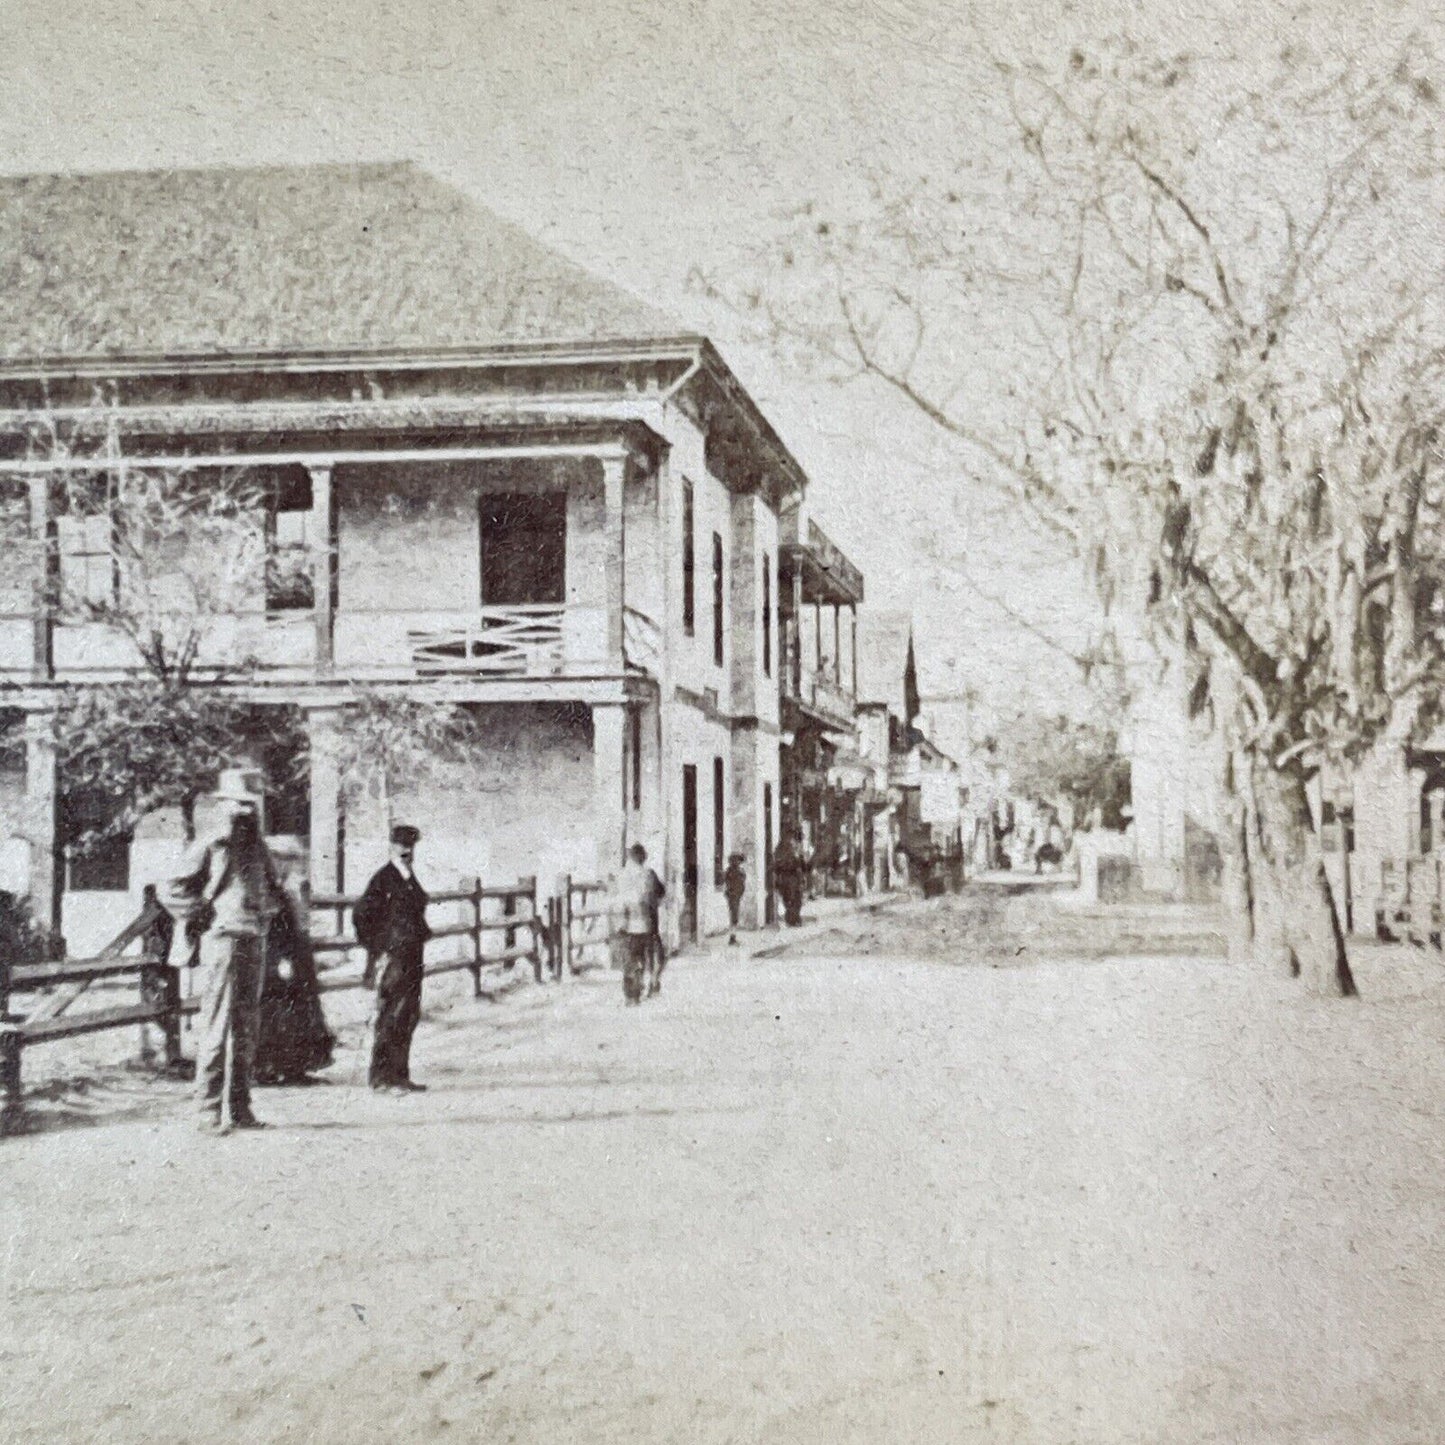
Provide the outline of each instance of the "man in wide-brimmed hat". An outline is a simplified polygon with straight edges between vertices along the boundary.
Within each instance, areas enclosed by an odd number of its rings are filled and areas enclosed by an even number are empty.
[[[266,937],[269,922],[286,900],[262,837],[261,816],[264,787],[260,773],[250,768],[223,769],[214,796],[218,818],[216,830],[189,850],[178,871],[156,888],[159,901],[183,926],[176,941],[199,939],[199,962],[204,972],[196,1078],[202,1128],[222,1133],[263,1127],[251,1110],[252,1069],[257,1040]]]
[[[352,913],[357,940],[368,950],[367,977],[376,979],[377,1006],[368,1083],[375,1091],[399,1094],[424,1091],[425,1087],[410,1078],[410,1047],[420,1017],[424,945],[431,932],[426,920],[427,894],[413,873],[414,851],[421,834],[415,827],[398,824],[390,832],[391,860],[374,874]]]

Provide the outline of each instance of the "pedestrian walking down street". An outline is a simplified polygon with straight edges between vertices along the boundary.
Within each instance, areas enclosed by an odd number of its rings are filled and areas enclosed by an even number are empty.
[[[724,875],[724,890],[729,912],[730,931],[729,944],[736,945],[740,914],[741,903],[746,890],[746,875],[744,867],[744,854],[735,851],[729,858],[729,863]]]
[[[783,903],[785,923],[792,928],[801,925],[801,910],[807,865],[797,841],[785,835],[774,857],[774,886]]]
[[[284,905],[284,895],[262,837],[260,816],[263,790],[260,774],[247,768],[223,769],[215,795],[223,822],[221,832],[191,847],[177,873],[157,886],[157,899],[182,927],[177,930],[177,944],[198,953],[203,979],[196,1081],[201,1127],[219,1133],[264,1127],[251,1109],[252,1068],[257,1041],[266,936],[270,919]]]
[[[643,980],[648,967],[653,938],[658,933],[658,908],[666,888],[655,871],[647,865],[647,852],[641,844],[633,844],[629,850],[628,860],[617,876],[613,905],[614,934],[622,952],[624,997],[627,1005],[640,1004],[643,996]],[[656,979],[650,992],[657,992],[661,981]]]
[[[425,1091],[425,1087],[410,1078],[410,1048],[421,1010],[424,944],[432,933],[425,919],[428,896],[413,873],[414,853],[421,834],[412,826],[398,825],[390,830],[391,858],[370,880],[353,913],[356,937],[367,951],[367,979],[375,979],[377,1004],[368,1082],[374,1091],[401,1094]]]

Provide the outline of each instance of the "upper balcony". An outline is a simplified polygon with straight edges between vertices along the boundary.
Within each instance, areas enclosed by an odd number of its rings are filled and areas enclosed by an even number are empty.
[[[114,515],[63,513],[50,524],[48,607],[27,608],[32,578],[0,595],[0,679],[105,682],[145,673],[140,642],[160,635],[172,657],[185,656],[194,675],[276,682],[328,680],[534,683],[555,694],[559,683],[659,676],[664,659],[655,474],[570,460],[553,465],[411,465],[317,468],[300,465],[255,469],[264,504],[223,523],[203,513],[192,531],[178,524],[160,548],[127,548]]]
[[[779,553],[780,587],[785,607],[790,599],[805,604],[855,607],[864,600],[864,581],[862,573],[811,517],[804,517],[801,507],[783,514],[780,524],[780,544]]]
[[[780,532],[780,610],[785,664],[781,677],[783,701],[817,724],[837,730],[852,729],[856,710],[857,605],[864,597],[863,575],[815,522],[795,509],[784,516]]]

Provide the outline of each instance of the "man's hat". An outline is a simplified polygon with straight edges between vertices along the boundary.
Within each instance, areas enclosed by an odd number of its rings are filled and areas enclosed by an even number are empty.
[[[414,846],[420,838],[420,831],[411,825],[399,824],[392,827],[390,834],[390,840],[392,844],[402,846]]]
[[[260,771],[253,768],[228,768],[221,771],[216,789],[213,796],[219,800],[239,802],[259,806],[264,797],[264,783]]]
[[[745,853],[735,851],[729,854],[729,861],[745,861]]]

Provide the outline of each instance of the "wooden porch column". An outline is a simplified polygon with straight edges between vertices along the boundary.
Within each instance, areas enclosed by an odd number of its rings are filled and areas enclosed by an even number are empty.
[[[850,654],[851,690],[856,700],[858,689],[857,660],[857,604],[850,604]]]
[[[316,531],[312,560],[313,613],[315,632],[315,666],[318,673],[331,673],[334,660],[334,631],[337,594],[337,533],[333,491],[333,468],[330,463],[306,463],[310,479],[312,500],[312,517]]]
[[[58,756],[52,733],[52,715],[47,712],[26,713],[24,730],[25,744],[26,832],[30,852],[28,892],[33,920],[58,938],[60,932],[62,889],[61,856],[58,840],[58,804],[59,782]]]
[[[30,533],[34,546],[34,563],[32,573],[32,678],[38,682],[54,678],[53,647],[54,614],[58,590],[59,557],[55,519],[53,515],[53,490],[51,478],[44,473],[29,477],[29,509]]]
[[[625,620],[625,528],[624,493],[627,459],[623,454],[603,456],[604,502],[606,641],[607,666],[619,673],[623,670]]]
[[[789,661],[789,676],[794,696],[801,696],[803,633],[803,614],[801,562],[794,556],[791,581],[792,587],[792,618],[793,644]]]
[[[313,895],[343,892],[344,877],[341,854],[341,819],[342,815],[340,731],[341,711],[333,706],[308,709],[307,717],[309,752],[309,878]]]
[[[841,668],[841,607],[835,602],[832,607],[834,622],[833,669],[833,681],[836,686],[841,686],[842,681]]]
[[[620,704],[593,705],[591,712],[593,731],[593,804],[598,874],[604,880],[622,865],[627,842],[626,775],[624,765],[626,708]]]

